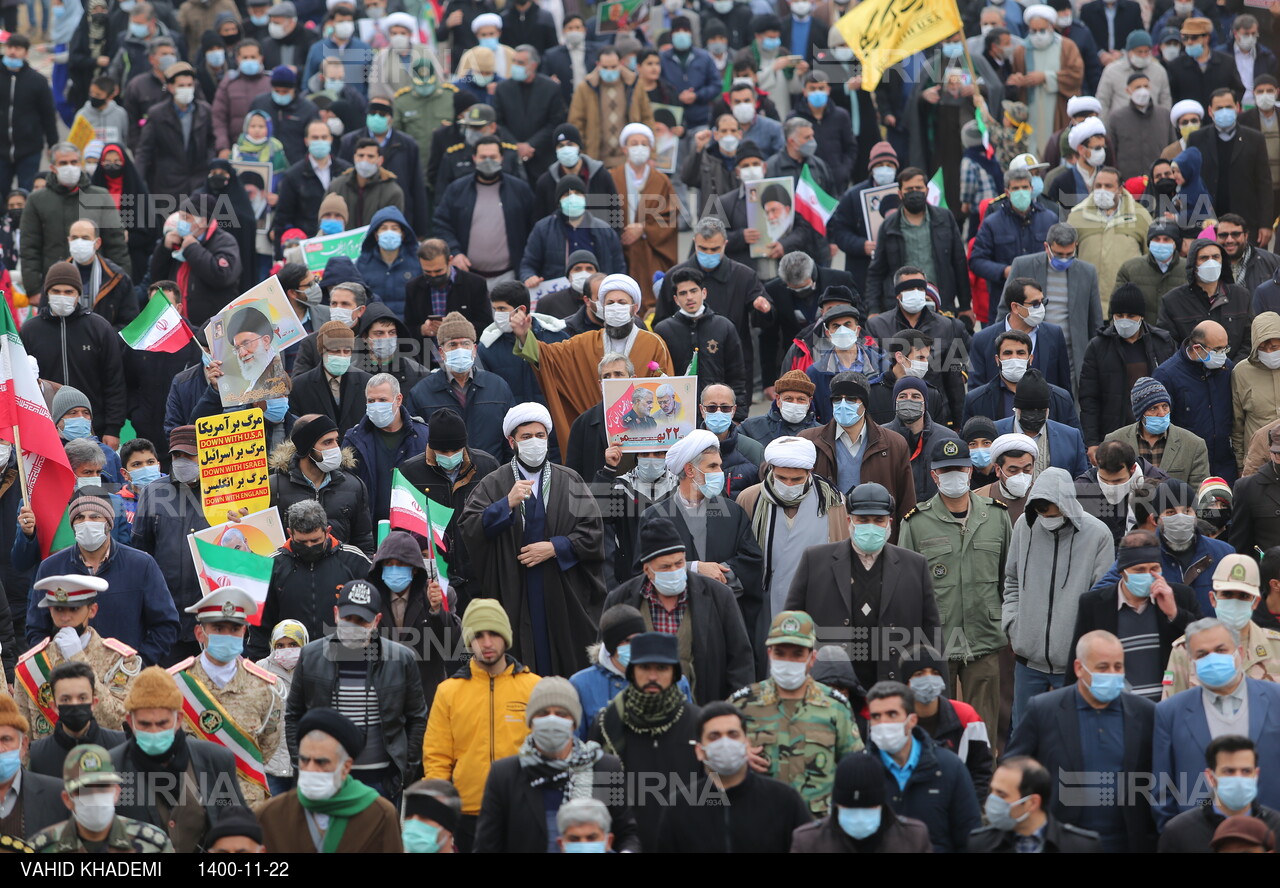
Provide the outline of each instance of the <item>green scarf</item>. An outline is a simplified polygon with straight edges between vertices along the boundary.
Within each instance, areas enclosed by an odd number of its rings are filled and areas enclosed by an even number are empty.
[[[313,813],[326,815],[332,818],[324,839],[322,853],[335,853],[350,819],[370,807],[379,797],[379,792],[348,775],[346,779],[335,795],[325,800],[311,800],[298,791],[297,798],[302,806]]]

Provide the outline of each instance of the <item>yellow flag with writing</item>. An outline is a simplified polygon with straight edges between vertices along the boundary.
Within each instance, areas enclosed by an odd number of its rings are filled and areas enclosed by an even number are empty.
[[[67,137],[67,141],[77,146],[82,153],[87,144],[95,138],[95,129],[82,115],[76,115]]]
[[[837,26],[849,46],[862,63],[864,91],[874,90],[887,70],[906,57],[935,44],[963,29],[956,0],[865,0],[837,21]]]

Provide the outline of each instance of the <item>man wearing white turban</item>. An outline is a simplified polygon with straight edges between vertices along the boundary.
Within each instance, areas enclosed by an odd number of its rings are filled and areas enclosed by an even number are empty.
[[[533,401],[512,406],[503,420],[503,432],[516,457],[481,480],[467,501],[457,526],[474,565],[479,589],[500,600],[512,623],[511,655],[541,675],[568,675],[587,666],[586,647],[592,643],[605,591],[602,575],[603,555],[603,521],[591,492],[576,472],[548,460],[548,441],[555,425],[547,408]]]
[[[499,77],[506,78],[514,58],[514,49],[502,42],[503,20],[498,14],[489,12],[479,15],[471,22],[471,31],[480,45],[467,50],[457,61],[455,74],[459,76],[479,71],[475,50],[481,48],[489,49],[495,56],[495,71]]]
[[[674,494],[654,504],[641,515],[641,525],[655,515],[671,520],[686,545],[689,571],[728,585],[733,591],[758,660],[757,666],[763,666],[763,643],[769,621],[768,607],[764,605],[760,576],[763,554],[751,533],[750,520],[746,513],[731,497],[737,493],[725,489],[725,475],[719,440],[715,434],[705,429],[696,429],[667,450],[666,469],[680,480]]]
[[[655,272],[665,272],[678,262],[677,227],[679,202],[670,179],[650,164],[655,142],[653,131],[643,123],[631,123],[622,129],[619,141],[626,159],[624,163],[610,170],[621,205],[619,209],[623,226],[620,236],[629,273],[642,286],[641,315],[647,314],[655,304],[652,283]]]
[[[848,518],[841,494],[829,481],[813,473],[817,452],[812,440],[784,435],[772,441],[764,450],[765,471],[761,482],[739,493],[737,502],[752,519],[752,532],[764,555],[763,583],[772,618],[783,609],[791,582],[804,550],[808,547],[848,539]]]
[[[607,352],[627,356],[639,377],[675,375],[669,352],[662,338],[632,323],[643,289],[629,275],[613,274],[600,283],[597,313],[605,322],[604,329],[587,331],[560,342],[540,342],[530,331],[529,314],[513,312],[509,319],[518,354],[531,364],[558,430],[560,452],[567,453],[569,431],[577,417],[601,402],[602,395],[598,375],[599,362]]]
[[[1023,16],[1028,32],[1026,45],[1015,47],[1012,64],[1013,72],[1006,81],[1009,97],[1027,102],[1038,156],[1043,156],[1049,137],[1068,122],[1067,101],[1080,93],[1084,74],[1084,61],[1078,46],[1069,38],[1058,35],[1054,29],[1058,13],[1048,5],[1037,4],[1025,8]]]
[[[1038,449],[1035,440],[1024,434],[1011,433],[998,436],[993,442],[991,448],[992,465],[997,479],[985,487],[979,488],[973,492],[1001,502],[1008,508],[1011,523],[1016,522],[1025,508],[1027,494],[1034,479],[1034,464]]]

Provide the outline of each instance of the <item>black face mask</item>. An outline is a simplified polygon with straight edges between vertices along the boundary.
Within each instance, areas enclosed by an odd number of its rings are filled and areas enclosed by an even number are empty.
[[[105,175],[112,178],[117,177],[123,174],[124,169],[123,165],[117,164],[106,164],[101,167]]]
[[[100,109],[104,107],[108,100],[106,98],[90,97],[89,101],[92,107],[96,109]]]
[[[1018,422],[1019,426],[1025,431],[1034,434],[1038,433],[1045,425],[1047,421],[1047,410],[1022,410],[1019,415]]]
[[[94,13],[90,15],[90,21],[96,25],[104,25],[107,21],[108,17],[106,13]]]
[[[1157,195],[1171,197],[1177,192],[1177,182],[1171,178],[1156,181],[1152,186]]]
[[[20,226],[23,210],[21,209],[12,209],[8,211],[8,217],[12,228],[17,228]]]
[[[225,175],[212,175],[208,177],[208,187],[214,191],[221,191],[226,189],[229,185],[230,177]]]
[[[77,733],[81,731],[93,720],[92,703],[75,703],[73,704],[58,704],[58,710],[59,722],[70,732]]]
[[[326,544],[323,542],[315,544],[300,544],[295,542],[291,545],[294,552],[302,561],[309,563],[313,563],[321,559],[325,553],[326,548]]]
[[[913,214],[923,212],[926,207],[926,192],[918,191],[908,192],[902,196],[902,206],[909,212]]]
[[[426,280],[432,287],[439,288],[446,286],[449,282],[449,276],[447,273],[440,275],[427,275]]]

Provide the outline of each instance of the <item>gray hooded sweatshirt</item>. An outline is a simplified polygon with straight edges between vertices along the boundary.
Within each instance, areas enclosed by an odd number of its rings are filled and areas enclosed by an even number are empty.
[[[1112,536],[1104,522],[1084,512],[1077,500],[1072,479],[1064,469],[1047,468],[1034,480],[1023,515],[1015,522],[1005,568],[1002,624],[1016,656],[1034,670],[1063,675],[1075,655],[1069,650],[1074,631],[1080,597],[1102,578],[1115,559]],[[1057,505],[1065,519],[1057,530],[1049,530],[1035,509],[1038,500]]]

